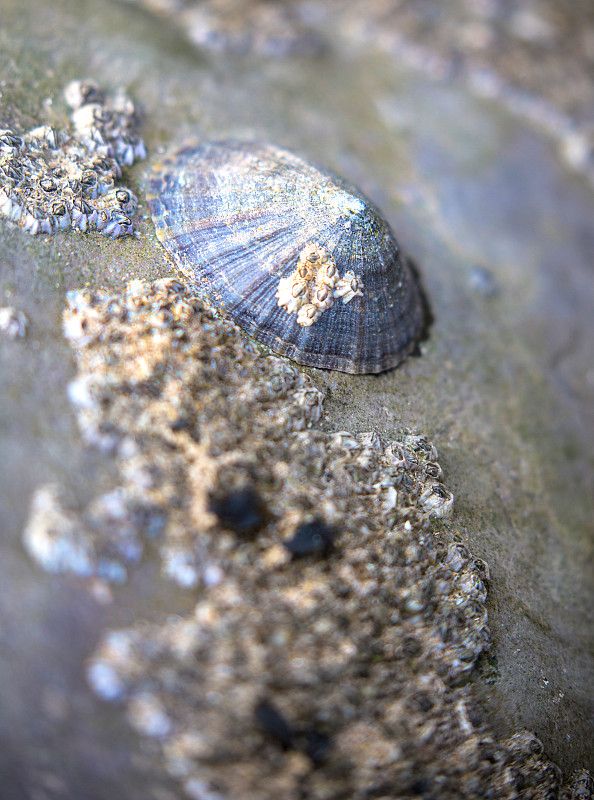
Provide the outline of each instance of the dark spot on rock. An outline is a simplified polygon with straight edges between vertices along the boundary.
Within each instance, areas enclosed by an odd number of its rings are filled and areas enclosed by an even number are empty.
[[[262,700],[257,705],[255,709],[255,716],[258,723],[263,730],[269,735],[285,750],[292,748],[294,741],[294,731],[279,711],[268,701]]]
[[[453,633],[452,628],[448,625],[440,625],[439,630],[440,635],[443,642],[447,644],[452,641],[453,637]]]
[[[177,432],[186,429],[189,425],[187,418],[179,417],[170,424],[170,428],[173,432]]]
[[[252,487],[247,487],[211,498],[210,503],[210,510],[216,515],[223,526],[240,536],[251,536],[264,525],[266,516],[264,506],[260,497]]]
[[[420,778],[413,781],[410,787],[411,794],[419,795],[423,795],[429,790],[430,786],[430,781],[425,778]]]
[[[312,520],[314,521],[300,524],[295,531],[293,537],[285,542],[285,546],[294,557],[301,557],[313,554],[326,555],[333,550],[334,531],[325,523],[320,520]]]
[[[418,707],[424,712],[428,712],[432,709],[434,705],[433,701],[428,694],[424,693],[418,693],[414,698]]]
[[[305,752],[315,765],[321,764],[324,760],[330,747],[331,741],[329,737],[312,728],[303,732],[303,736],[305,741]]]
[[[306,754],[314,765],[318,766],[324,761],[331,743],[330,737],[310,725],[303,728],[294,728],[285,718],[272,703],[266,700],[260,700],[255,709],[255,717],[262,730],[275,740],[283,750],[298,750]]]
[[[405,654],[410,657],[417,657],[421,654],[422,650],[422,646],[416,638],[412,636],[406,636],[403,642],[403,650]]]

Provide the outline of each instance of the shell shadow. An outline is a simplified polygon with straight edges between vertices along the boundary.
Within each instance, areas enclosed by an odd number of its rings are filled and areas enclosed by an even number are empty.
[[[429,339],[430,335],[430,330],[434,323],[435,319],[424,284],[421,273],[415,260],[409,255],[401,252],[401,258],[406,264],[410,270],[417,285],[419,293],[421,305],[422,320],[420,330],[415,345],[409,354],[409,357],[419,357],[422,355],[420,345]]]

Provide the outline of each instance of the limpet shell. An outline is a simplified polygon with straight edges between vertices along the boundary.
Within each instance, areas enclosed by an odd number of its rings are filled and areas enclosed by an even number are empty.
[[[243,329],[274,352],[305,365],[354,373],[378,373],[398,365],[414,347],[424,323],[420,290],[406,261],[401,259],[394,235],[376,207],[356,188],[327,170],[310,164],[293,153],[271,144],[231,141],[203,141],[180,149],[155,167],[149,182],[148,200],[158,237],[176,264],[195,283],[200,294]]]

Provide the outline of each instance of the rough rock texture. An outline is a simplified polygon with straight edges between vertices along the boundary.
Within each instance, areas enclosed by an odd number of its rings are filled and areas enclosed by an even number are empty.
[[[453,498],[442,483],[436,450],[425,437],[406,434],[385,446],[377,434],[326,433],[309,429],[322,415],[322,395],[297,369],[276,357],[261,355],[231,322],[216,319],[183,285],[171,279],[148,286],[134,280],[123,294],[72,293],[63,327],[76,349],[78,373],[69,390],[85,440],[115,454],[123,482],[111,495],[95,498],[83,520],[69,520],[38,491],[24,536],[27,549],[45,568],[122,581],[126,562],[137,562],[151,542],[161,553],[162,571],[184,586],[200,586],[202,596],[190,615],[105,633],[87,668],[88,681],[101,698],[125,704],[128,721],[140,733],[160,741],[167,773],[182,781],[188,796],[236,799],[414,797],[422,793],[437,797],[541,797],[559,796],[559,770],[539,758],[543,745],[526,733],[500,743],[483,722],[464,679],[489,642],[485,605],[488,567],[457,541],[447,546],[431,533],[429,520],[450,515]]]
[[[133,232],[132,217],[137,207],[137,199],[129,190],[115,184],[122,176],[121,166],[131,166],[135,160],[146,156],[144,144],[135,132],[137,112],[132,102],[121,89],[113,98],[107,98],[96,83],[87,81],[73,81],[64,89],[65,100],[72,110],[72,131],[57,130],[49,125],[39,125],[26,132],[7,129],[0,130],[0,214],[30,234],[51,233],[72,228],[80,231],[97,230],[113,238]]]
[[[110,92],[121,85],[145,109],[142,132],[151,159],[175,138],[253,136],[293,148],[359,184],[382,208],[422,275],[434,320],[419,357],[383,377],[356,379],[321,373],[313,378],[326,397],[324,431],[376,432],[387,443],[405,428],[426,433],[437,446],[449,488],[456,494],[455,517],[439,522],[444,543],[459,533],[466,548],[490,564],[491,581],[486,601],[493,644],[487,660],[481,659],[472,689],[497,743],[527,727],[566,774],[593,764],[592,697],[592,474],[594,387],[592,359],[594,288],[593,196],[587,177],[587,148],[577,148],[576,170],[543,130],[539,114],[526,114],[526,102],[556,120],[586,131],[589,83],[572,79],[566,88],[573,107],[564,106],[561,92],[542,105],[549,84],[533,69],[531,94],[490,49],[486,90],[474,87],[473,68],[441,70],[448,40],[436,14],[424,17],[431,36],[395,37],[404,22],[383,23],[381,40],[330,16],[326,4],[310,3],[310,25],[324,33],[324,49],[279,60],[192,47],[176,28],[136,5],[94,0],[3,0],[0,30],[1,127],[23,132],[43,124],[64,130],[70,115],[61,91],[72,79],[93,78]],[[33,500],[67,522],[83,518],[95,498],[107,496],[122,482],[114,458],[84,444],[67,395],[76,368],[61,326],[67,291],[84,287],[117,290],[129,279],[171,275],[143,205],[144,165],[127,171],[128,186],[141,199],[137,236],[111,241],[96,233],[29,236],[0,219],[0,306],[11,308],[11,319],[28,319],[27,337],[0,335],[0,537],[2,640],[0,644],[0,759],[4,794],[12,800],[62,797],[101,800],[125,794],[131,800],[180,797],[179,783],[164,771],[162,744],[129,728],[122,707],[97,700],[88,686],[85,667],[109,630],[137,631],[144,621],[156,633],[171,615],[188,615],[199,601],[197,591],[162,577],[162,551],[148,545],[136,564],[110,552],[111,577],[42,571],[21,544]],[[584,12],[572,28],[574,4],[554,7],[561,33],[550,47],[551,58],[589,75],[585,53],[575,43],[589,37],[589,16]],[[281,703],[259,709],[259,716],[285,743],[293,740],[290,718]],[[501,45],[537,62],[545,51],[506,38]],[[589,778],[579,771],[574,795],[587,796]],[[436,4],[400,4],[402,9],[434,9]],[[137,703],[131,718],[142,719],[148,705]],[[294,754],[301,760],[304,740],[300,729]],[[123,566],[128,580],[116,581]],[[499,92],[502,82],[515,92]]]

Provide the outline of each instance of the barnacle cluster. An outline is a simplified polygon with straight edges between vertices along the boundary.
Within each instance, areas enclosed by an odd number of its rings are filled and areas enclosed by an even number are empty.
[[[335,298],[341,298],[344,304],[350,302],[354,297],[363,295],[363,281],[350,270],[343,277],[339,276],[335,261],[319,243],[311,243],[302,248],[295,271],[289,276],[280,279],[276,295],[279,307],[284,308],[289,314],[297,313],[297,323],[305,328],[313,325],[325,311],[333,306]]]
[[[96,230],[114,238],[133,232],[132,218],[137,208],[136,196],[128,189],[118,185],[122,166],[129,166],[146,156],[144,144],[135,132],[137,113],[133,102],[120,90],[111,97],[106,96],[95,83],[88,81],[73,81],[65,88],[65,98],[72,110],[72,131],[59,131],[48,125],[41,125],[21,135],[9,129],[0,129],[0,214],[32,234],[54,232],[71,228],[81,231]]]
[[[274,441],[321,419],[323,395],[294,367],[277,358],[260,358],[256,346],[241,339],[232,323],[220,321],[177,281],[156,282],[149,290],[141,281],[132,281],[123,296],[95,295],[85,291],[71,294],[64,322],[65,333],[78,351],[82,372],[68,389],[86,440],[100,449],[117,453],[122,466],[123,486],[94,500],[81,521],[74,518],[57,486],[43,486],[35,493],[24,539],[29,550],[48,571],[72,571],[117,582],[125,580],[128,568],[140,558],[148,540],[160,540],[163,571],[184,586],[202,583],[213,571],[200,552],[202,545],[193,540],[192,523],[187,516],[187,495],[193,496],[192,516],[211,527],[214,516],[209,510],[210,496],[216,494],[219,472],[235,468],[234,481],[243,473],[239,463],[226,464],[241,435],[233,423],[240,412],[250,416],[254,432],[264,430],[262,437]],[[212,449],[221,451],[221,467],[213,458],[207,444],[212,438]],[[253,377],[247,380],[240,364],[247,370],[253,363]],[[231,386],[237,387],[228,399]]]
[[[254,800],[312,798],[412,798],[431,792],[440,798],[517,797],[560,797],[560,774],[542,755],[540,742],[525,732],[503,742],[494,736],[481,716],[466,677],[489,641],[485,604],[489,569],[455,536],[449,543],[431,531],[431,518],[448,515],[453,498],[443,484],[435,449],[426,437],[407,432],[389,443],[376,434],[322,431],[322,394],[295,367],[276,357],[263,355],[227,320],[216,318],[189,290],[173,279],[148,285],[134,280],[122,294],[78,292],[71,295],[64,319],[65,332],[74,347],[79,371],[69,391],[85,439],[116,456],[122,484],[78,513],[67,509],[56,487],[43,487],[37,492],[24,539],[29,551],[46,569],[76,571],[106,582],[119,580],[148,547],[159,552],[164,573],[197,592],[194,610],[158,623],[138,622],[125,629],[106,631],[86,667],[90,685],[100,698],[119,704],[131,726],[155,742],[165,768],[192,800]]]

